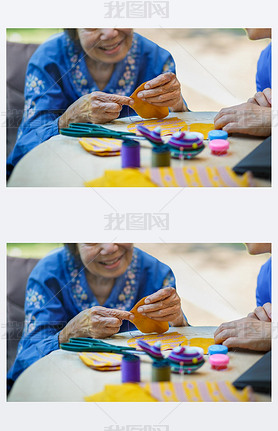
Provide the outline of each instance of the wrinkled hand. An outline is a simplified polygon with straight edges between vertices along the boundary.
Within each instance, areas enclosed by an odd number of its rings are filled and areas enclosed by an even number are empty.
[[[271,108],[252,103],[245,103],[228,108],[223,108],[216,116],[214,120],[215,129],[222,129],[229,133],[239,133],[263,137],[270,136],[271,132]]]
[[[271,303],[265,303],[262,307],[260,306],[255,308],[255,309],[253,312],[249,313],[247,317],[254,318],[258,320],[267,322],[271,322],[272,314],[272,307]]]
[[[259,105],[259,106],[270,107],[272,106],[272,92],[271,88],[267,88],[262,91],[264,92],[257,92],[254,96],[253,98],[248,99],[247,103],[253,103]]]
[[[229,348],[236,348],[234,347],[258,351],[267,351],[271,349],[271,322],[256,320],[255,318],[245,317],[245,318],[221,324],[214,334],[215,343],[219,344],[221,343]]]
[[[165,321],[169,322],[173,326],[187,326],[188,324],[185,319],[182,312],[181,305],[181,301],[179,296],[176,291],[173,287],[166,287],[148,296],[145,300],[145,305],[139,307],[137,311],[143,315],[155,320],[160,321]]]
[[[108,94],[100,91],[96,91],[86,95],[82,96],[71,105],[59,119],[59,128],[68,127],[68,124],[74,122],[99,123],[106,123],[118,118],[123,105],[131,105],[134,103],[131,98],[114,94]]]
[[[133,315],[129,312],[115,309],[110,309],[100,306],[96,306],[82,311],[72,319],[68,323],[59,334],[59,343],[66,342],[72,337],[80,337],[103,338],[109,337],[117,333],[119,330],[123,319],[132,320]]]
[[[137,96],[144,101],[156,106],[164,106],[169,108],[173,111],[179,112],[188,110],[182,98],[181,90],[181,86],[175,74],[171,72],[167,72],[156,77],[145,84],[145,90],[138,93]]]

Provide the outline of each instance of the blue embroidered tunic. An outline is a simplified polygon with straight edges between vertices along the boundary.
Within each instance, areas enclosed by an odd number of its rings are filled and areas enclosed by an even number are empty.
[[[22,337],[19,343],[16,359],[8,374],[8,383],[9,389],[20,374],[30,365],[44,356],[59,348],[58,335],[61,329],[75,316],[83,310],[99,305],[97,300],[87,282],[84,267],[80,260],[75,259],[65,247],[53,252],[44,258],[36,265],[29,278],[26,289],[25,304],[25,325]],[[131,264],[123,275],[116,279],[114,286],[107,301],[101,306],[105,307],[129,311],[142,297],[149,295],[168,285],[175,288],[175,276],[169,267],[148,254],[134,247]],[[137,329],[131,322],[130,322],[124,320],[119,332]]]
[[[31,58],[27,68],[25,86],[25,103],[23,119],[18,131],[17,142],[7,161],[7,175],[9,176],[17,162],[28,152],[41,143],[58,134],[58,119],[70,105],[83,95],[96,91],[100,91],[89,72],[86,63],[86,56],[79,43],[71,40],[65,32],[54,36],[41,45]],[[175,73],[175,63],[170,53],[149,40],[134,32],[132,45],[126,57],[116,65],[110,81],[102,91],[106,93],[128,96],[142,83],[151,79],[164,72],[170,71]],[[120,117],[136,114],[129,106],[123,106]]]

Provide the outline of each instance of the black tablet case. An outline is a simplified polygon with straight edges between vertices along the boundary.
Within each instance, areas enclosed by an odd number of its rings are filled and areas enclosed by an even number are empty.
[[[237,164],[233,169],[236,173],[241,175],[247,171],[251,171],[255,177],[267,179],[271,180],[271,136],[267,138],[256,148]]]
[[[235,381],[233,383],[234,386],[239,389],[242,389],[247,386],[252,386],[255,392],[260,392],[264,393],[271,394],[271,351],[270,351],[264,355],[264,356],[245,372]]]

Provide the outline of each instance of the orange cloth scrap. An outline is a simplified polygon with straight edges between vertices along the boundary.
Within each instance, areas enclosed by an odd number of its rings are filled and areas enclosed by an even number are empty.
[[[250,172],[246,172],[241,176],[236,175],[231,168],[222,166],[218,167],[205,167],[192,165],[191,167],[175,168],[166,167],[154,168],[142,168],[138,169],[126,168],[122,170],[107,170],[102,177],[83,183],[87,187],[247,187],[254,186],[253,178]]]
[[[111,371],[120,370],[122,355],[113,353],[97,352],[88,353],[84,352],[79,354],[80,358],[85,365],[95,370],[102,371]]]
[[[133,318],[132,322],[137,328],[139,330],[144,333],[150,333],[155,332],[159,334],[166,332],[169,328],[169,326],[168,322],[163,322],[157,321],[141,314],[137,310],[140,306],[144,305],[146,297],[144,297],[139,301],[135,304],[135,305],[130,311],[134,316],[134,320]]]
[[[204,350],[204,354],[207,354],[208,352],[208,347],[215,344],[215,342],[213,338],[192,338],[187,341],[182,343],[181,345],[184,346],[189,346],[200,347]]]
[[[202,133],[204,135],[204,139],[208,139],[208,132],[212,130],[214,130],[214,124],[212,123],[194,123],[190,124],[185,126],[186,127],[181,128],[181,131],[185,131],[196,132]]]
[[[136,121],[131,123],[127,126],[128,130],[128,131],[136,133],[139,135],[140,134],[137,130],[136,126],[138,125],[142,125],[146,127],[151,131],[155,129],[156,127],[160,126],[161,128],[161,136],[170,135],[174,133],[179,131],[182,127],[188,127],[185,121],[182,120],[177,117],[173,117],[171,118],[156,120]]]
[[[103,176],[93,180],[85,182],[84,185],[87,187],[156,187],[156,185],[145,176],[137,169],[126,168],[121,170],[106,170]]]
[[[116,385],[106,385],[102,392],[85,397],[85,401],[94,402],[102,401],[111,402],[178,402],[246,402],[255,401],[253,391],[251,387],[246,387],[242,390],[238,390],[228,381],[210,381],[204,382],[191,380],[187,380],[183,382],[164,382],[142,383],[127,383]]]
[[[105,138],[100,138],[94,137],[96,138],[83,138],[79,139],[79,142],[82,147],[88,152],[94,155],[99,156],[113,156],[120,155],[121,147],[121,142],[119,139]]]
[[[132,93],[130,97],[134,100],[134,104],[131,106],[134,111],[140,116],[143,118],[155,118],[160,119],[166,117],[169,113],[169,109],[166,107],[161,107],[153,105],[137,97],[137,94],[145,89],[144,87],[146,83],[147,82],[144,82]]]
[[[183,343],[187,344],[188,342],[187,338],[183,335],[177,332],[169,332],[165,334],[159,334],[144,335],[136,336],[128,340],[127,342],[130,347],[135,347],[139,349],[138,345],[137,344],[137,340],[143,340],[150,344],[150,345],[154,345],[157,341],[161,342],[161,351],[173,349]]]

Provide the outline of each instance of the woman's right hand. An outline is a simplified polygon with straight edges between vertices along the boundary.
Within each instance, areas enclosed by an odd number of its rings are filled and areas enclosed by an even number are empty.
[[[70,338],[75,337],[105,338],[106,338],[118,333],[123,320],[132,320],[133,315],[129,312],[115,309],[110,309],[100,306],[95,306],[81,312],[68,322],[68,323],[59,334],[59,343],[63,343],[68,342]]]
[[[81,97],[68,107],[68,109],[60,116],[58,124],[60,128],[68,127],[69,123],[83,122],[90,123],[95,123],[97,124],[110,122],[117,118],[118,118],[123,105],[131,105],[135,102],[129,97],[114,94],[110,94],[98,91],[96,91]]]
[[[258,351],[267,351],[271,349],[271,321],[265,321],[252,317],[246,317],[241,319],[221,324],[214,333],[215,344],[221,344],[221,343],[229,348],[240,348]]]

